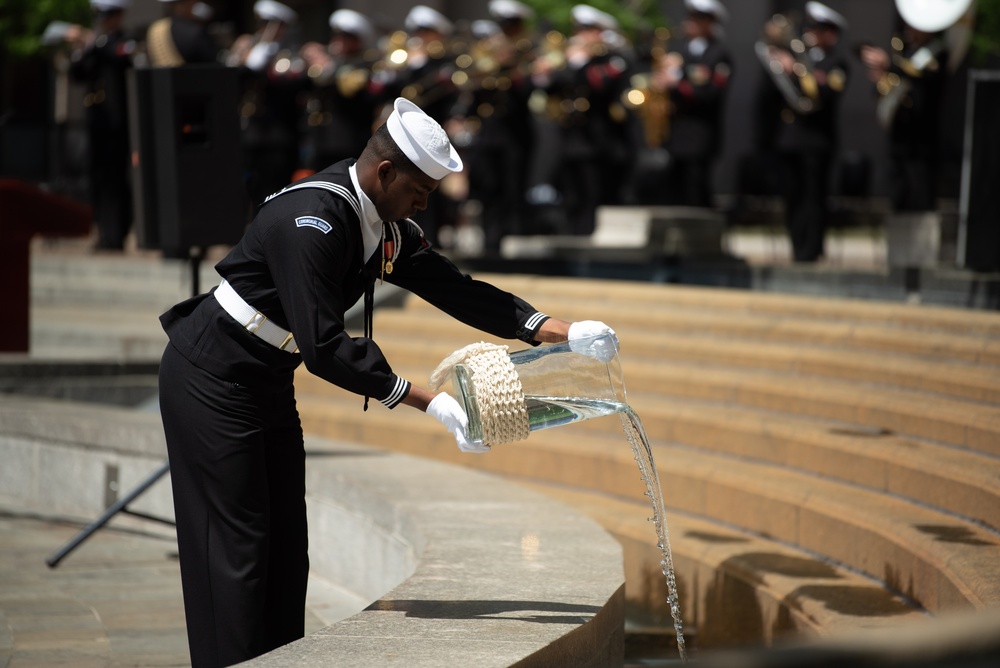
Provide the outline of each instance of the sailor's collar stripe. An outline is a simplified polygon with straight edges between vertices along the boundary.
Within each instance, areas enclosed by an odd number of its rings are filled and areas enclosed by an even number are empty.
[[[353,208],[359,220],[363,220],[361,205],[359,200],[352,190],[342,185],[325,181],[312,181],[289,186],[269,196],[265,201],[265,203],[276,197],[289,192],[300,189],[311,188],[323,189],[338,195],[347,201],[349,205]]]

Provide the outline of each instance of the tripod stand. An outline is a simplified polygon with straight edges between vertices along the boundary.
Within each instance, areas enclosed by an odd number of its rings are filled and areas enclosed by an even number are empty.
[[[174,522],[140,512],[129,510],[127,506],[140,496],[156,482],[169,472],[169,461],[167,461],[149,475],[128,493],[106,509],[104,513],[85,527],[65,545],[46,559],[46,564],[51,568],[55,568],[63,559],[120,512],[145,519],[173,526]],[[192,289],[192,296],[200,295],[200,265],[205,256],[204,248],[193,248],[190,255],[190,262]]]

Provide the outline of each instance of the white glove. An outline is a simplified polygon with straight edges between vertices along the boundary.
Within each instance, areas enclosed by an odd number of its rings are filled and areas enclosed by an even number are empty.
[[[489,452],[491,447],[483,444],[481,440],[469,440],[466,433],[468,422],[467,416],[459,403],[449,394],[442,392],[435,396],[426,408],[426,413],[430,415],[442,423],[455,438],[459,449],[464,452],[479,453]]]
[[[247,68],[256,72],[264,70],[279,50],[279,44],[272,42],[260,42],[255,44],[248,54],[244,63]]]
[[[572,323],[568,332],[568,340],[571,350],[576,353],[594,357],[602,362],[608,362],[613,358],[619,348],[618,338],[613,329],[604,323],[597,321],[585,320]]]

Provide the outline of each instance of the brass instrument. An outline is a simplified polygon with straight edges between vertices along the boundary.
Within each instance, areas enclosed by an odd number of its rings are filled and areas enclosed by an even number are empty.
[[[541,51],[532,63],[531,72],[536,81],[549,79],[553,73],[568,68],[579,68],[595,58],[603,57],[616,52],[616,48],[603,41],[586,41],[575,35],[568,38],[558,31],[553,30],[546,34]],[[535,114],[543,114],[560,123],[565,122],[571,115],[590,111],[591,100],[582,96],[573,98],[546,92],[543,84],[533,92],[528,106]],[[621,123],[628,116],[623,102],[616,100],[608,110],[611,117]]]
[[[879,98],[876,104],[876,116],[881,127],[888,129],[891,125],[899,108],[912,90],[912,79],[921,77],[925,72],[937,70],[940,66],[938,58],[945,52],[945,45],[942,40],[936,39],[921,47],[909,59],[903,56],[904,43],[899,37],[894,37],[892,43],[891,62],[902,70],[907,77],[900,77],[896,72],[888,71],[884,72],[876,83],[876,89],[879,94]]]
[[[460,54],[456,59],[457,71],[453,74],[452,81],[462,91],[473,92],[483,90],[507,90],[511,88],[516,78],[530,76],[536,56],[535,46],[531,39],[524,37],[514,40],[501,32],[475,39],[467,53]]]
[[[281,26],[279,21],[268,21],[265,25],[254,33],[242,35],[235,40],[224,55],[223,62],[228,66],[246,66],[254,70],[259,70],[266,66],[262,59],[272,57],[277,51],[276,39]]]
[[[788,105],[796,112],[803,115],[814,113],[819,109],[819,89],[813,69],[813,64],[808,52],[807,38],[799,33],[797,26],[798,22],[791,17],[783,14],[775,14],[765,26],[764,35],[755,44],[755,51],[762,64]],[[794,60],[791,73],[786,72],[780,56],[782,52],[790,54]],[[799,82],[797,87],[791,76],[795,76]]]
[[[453,37],[443,40],[435,40],[425,43],[421,38],[409,35],[404,31],[396,31],[389,37],[382,60],[374,66],[375,71],[382,71],[389,77],[401,76],[413,63],[424,59],[433,60],[447,59],[449,62],[443,67],[451,80],[459,69],[457,62],[469,49],[467,36],[458,33]],[[421,106],[431,104],[454,90],[446,86],[438,85],[441,74],[436,68],[403,87],[400,95]]]
[[[677,66],[676,59],[680,58],[679,54],[670,54],[668,48],[670,36],[670,30],[661,26],[654,31],[654,41],[650,51],[652,63],[650,72],[633,75],[630,82],[631,88],[623,94],[623,104],[637,115],[642,124],[645,143],[648,148],[661,148],[669,137],[671,105],[669,93],[664,79],[668,69]]]
[[[899,108],[912,89],[912,80],[940,67],[939,59],[947,48],[943,39],[935,38],[919,48],[908,58],[903,55],[905,45],[899,36],[892,39],[890,61],[907,76],[903,77],[892,71],[882,72],[876,84],[879,97],[876,108],[876,115],[881,127],[889,129]],[[923,33],[936,33],[947,29],[958,22],[972,4],[972,0],[940,0],[916,2],[909,0],[896,0],[897,9],[905,22]]]

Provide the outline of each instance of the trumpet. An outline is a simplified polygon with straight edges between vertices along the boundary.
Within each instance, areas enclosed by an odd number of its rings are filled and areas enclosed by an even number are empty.
[[[409,35],[404,31],[396,31],[389,36],[383,50],[383,58],[373,66],[373,70],[381,76],[388,78],[402,77],[407,69],[417,69],[430,60],[446,60],[439,68],[433,68],[425,74],[403,86],[400,95],[423,107],[456,90],[452,85],[455,72],[459,70],[460,59],[469,51],[468,40],[462,34],[446,40],[425,41],[418,37]]]
[[[670,30],[661,26],[654,31],[654,40],[650,50],[652,62],[650,72],[633,75],[630,81],[631,88],[623,94],[623,104],[637,114],[642,124],[644,140],[647,146],[651,148],[661,147],[669,137],[671,105],[667,82],[670,69],[678,66],[679,54],[670,53],[668,48],[670,36]]]
[[[554,81],[556,73],[567,68],[576,69],[584,66],[592,60],[619,53],[619,46],[600,39],[596,40],[575,35],[568,38],[557,31],[550,31],[545,37],[542,50],[531,64],[531,76],[538,86],[532,94],[528,104],[533,113],[545,115],[562,124],[573,115],[590,112],[591,103],[588,97],[578,94],[570,88],[548,91],[544,90]],[[617,122],[623,122],[628,114],[622,101],[615,99],[608,108],[609,115]]]
[[[755,43],[755,51],[762,64],[788,105],[796,112],[803,115],[814,113],[819,110],[819,88],[814,71],[814,65],[808,53],[807,37],[800,36],[797,26],[797,21],[783,14],[775,14],[766,24],[762,38]],[[788,73],[786,64],[789,55],[793,62]],[[795,85],[790,75],[794,75],[798,79],[799,85]]]

